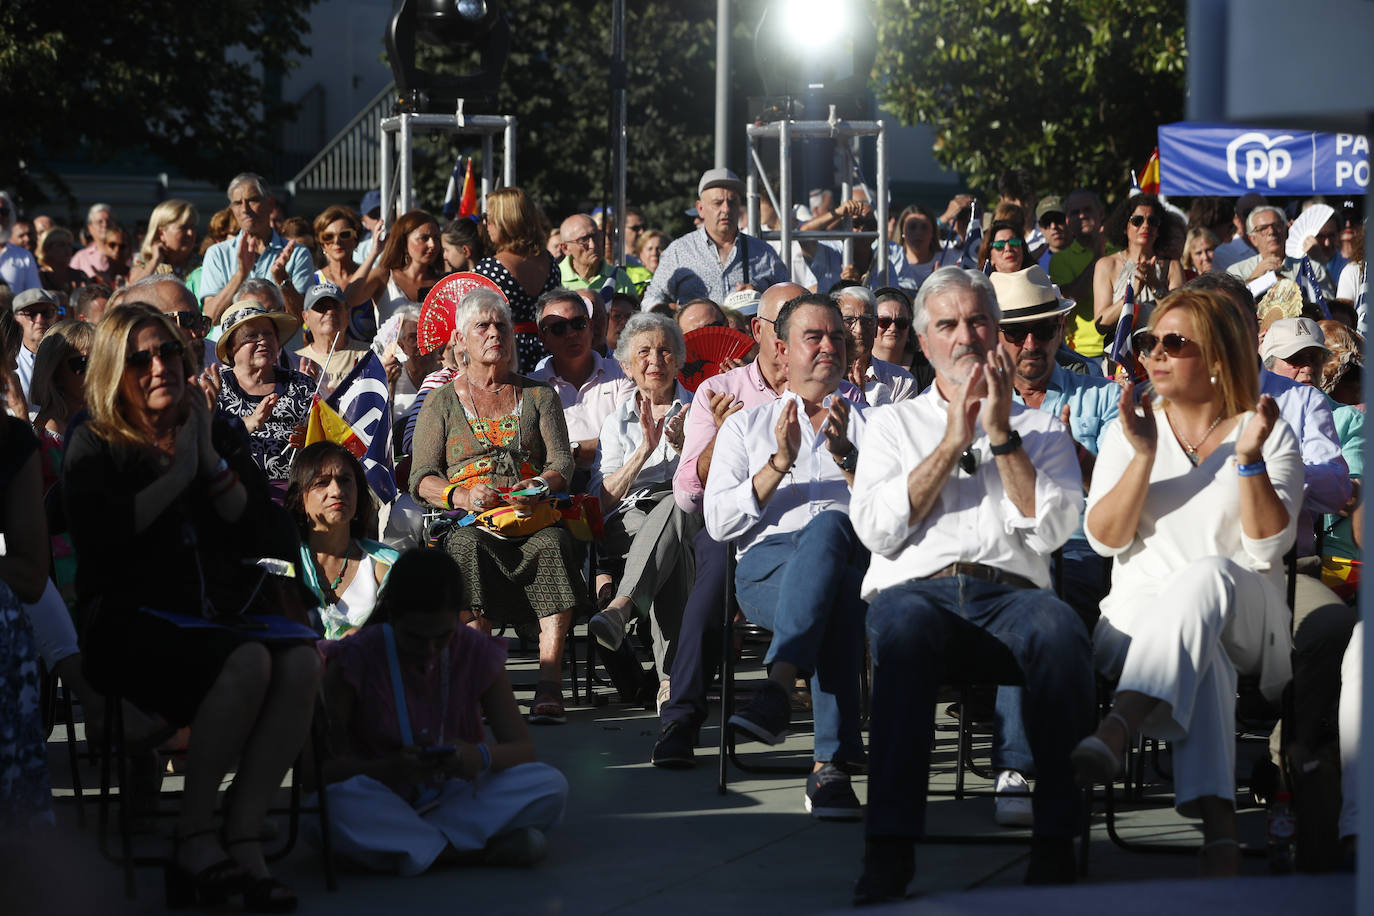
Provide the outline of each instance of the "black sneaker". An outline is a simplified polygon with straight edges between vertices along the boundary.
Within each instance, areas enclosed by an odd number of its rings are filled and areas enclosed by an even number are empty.
[[[907,898],[907,888],[914,876],[914,840],[890,837],[874,837],[866,840],[864,856],[864,871],[854,886],[853,905],[857,907],[890,903]]]
[[[655,766],[668,769],[689,769],[695,767],[694,750],[696,736],[688,725],[679,721],[671,720],[664,723],[653,750],[651,762]]]
[[[862,807],[852,788],[850,776],[832,763],[827,763],[808,777],[805,798],[805,807],[813,818],[834,820],[862,820]]]
[[[770,680],[764,680],[747,705],[730,717],[729,724],[736,732],[771,745],[776,745],[782,742],[790,722],[790,697],[788,691],[780,685]]]

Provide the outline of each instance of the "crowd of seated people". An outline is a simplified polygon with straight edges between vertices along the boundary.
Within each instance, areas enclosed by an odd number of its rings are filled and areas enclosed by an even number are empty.
[[[885,273],[868,251],[841,270],[842,240],[803,251],[811,287],[795,284],[773,246],[743,231],[744,184],[727,169],[709,169],[696,186],[699,226],[674,240],[631,211],[634,254],[615,264],[598,213],[569,214],[556,234],[536,201],[517,187],[491,192],[483,218],[443,223],[421,208],[381,223],[379,196],[290,220],[260,175],[237,175],[199,248],[199,213],[184,200],[159,203],[139,236],[93,205],[77,252],[72,231],[51,223],[27,248],[7,242],[0,315],[8,419],[0,434],[0,696],[0,833],[45,829],[51,806],[33,692],[37,659],[77,696],[92,742],[106,744],[107,697],[120,699],[126,755],[156,789],[159,748],[190,751],[166,871],[169,903],[242,901],[251,911],[290,911],[297,895],[271,874],[261,844],[267,806],[321,715],[334,850],[361,868],[412,876],[440,864],[531,865],[542,858],[571,790],[560,772],[538,761],[529,725],[566,724],[565,657],[571,630],[584,622],[624,702],[648,705],[660,720],[648,761],[664,770],[693,768],[727,613],[769,631],[764,679],[722,722],[739,741],[782,742],[802,696],[814,719],[813,761],[798,807],[819,820],[867,820],[856,903],[901,899],[915,872],[938,691],[958,679],[999,684],[992,716],[997,823],[1034,827],[1028,884],[1072,882],[1084,787],[1114,779],[1137,734],[1169,742],[1177,811],[1203,821],[1202,875],[1238,872],[1234,727],[1238,678],[1255,675],[1264,698],[1293,711],[1271,742],[1298,795],[1341,797],[1331,859],[1354,856],[1359,677],[1356,600],[1361,551],[1363,253],[1333,240],[1353,219],[1341,212],[1307,246],[1325,296],[1284,300],[1286,212],[1262,199],[1200,203],[1186,216],[1152,194],[1125,194],[1113,213],[1087,188],[1038,201],[1026,173],[1010,170],[983,225],[959,195],[939,217],[920,203],[900,209]],[[375,359],[387,407],[372,432],[381,454],[319,414]],[[689,389],[693,344],[734,324],[754,345]],[[442,341],[421,335],[430,290],[458,270],[481,279],[452,305]],[[505,628],[537,646],[537,674],[525,716],[506,673]],[[795,217],[844,229],[872,216],[858,199]],[[1132,359],[1119,366],[1109,356],[1125,300],[1136,302]],[[594,562],[558,509],[572,498],[597,524]],[[1221,260],[1226,211],[1235,214],[1229,274]],[[871,663],[872,691],[866,735],[860,673]],[[218,824],[219,785],[232,769],[235,788]],[[1283,573],[1291,551],[1297,570],[1291,606]],[[1113,693],[1105,716],[1095,710],[1099,680]],[[867,774],[867,813],[853,784]],[[724,606],[730,567],[737,608]]]

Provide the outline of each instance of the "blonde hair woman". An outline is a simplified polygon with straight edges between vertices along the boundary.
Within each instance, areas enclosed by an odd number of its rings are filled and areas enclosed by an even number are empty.
[[[473,271],[494,281],[505,296],[512,314],[521,371],[530,373],[545,353],[538,335],[536,305],[539,295],[560,285],[559,266],[545,248],[549,227],[539,207],[518,187],[500,189],[488,195],[486,203],[485,227],[492,256],[485,257],[473,267]]]
[[[134,258],[128,279],[131,284],[149,275],[170,273],[184,279],[191,270],[191,264],[196,255],[196,230],[199,219],[198,212],[190,202],[179,199],[169,199],[159,204],[153,209],[142,245]]]

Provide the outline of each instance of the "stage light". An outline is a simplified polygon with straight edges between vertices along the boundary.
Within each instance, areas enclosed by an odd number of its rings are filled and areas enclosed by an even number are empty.
[[[399,0],[385,36],[389,59],[395,78],[402,110],[452,112],[460,98],[466,110],[472,112],[494,105],[510,44],[509,26],[499,0]],[[479,69],[460,75],[435,74],[420,70],[415,63],[416,42],[462,55],[475,48],[479,55]]]

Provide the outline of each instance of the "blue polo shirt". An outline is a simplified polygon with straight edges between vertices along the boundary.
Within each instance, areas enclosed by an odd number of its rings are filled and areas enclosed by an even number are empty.
[[[239,244],[244,233],[240,233],[211,247],[204,257],[198,292],[203,306],[204,300],[221,292],[237,269]],[[309,251],[301,246],[297,246],[288,260],[287,273],[293,287],[303,295],[313,282],[314,267]],[[274,231],[272,237],[265,251],[260,254],[250,273],[252,277],[268,278],[273,264],[286,245],[286,241]]]
[[[1066,403],[1070,405],[1070,431],[1074,440],[1096,456],[1098,452],[1098,439],[1107,424],[1118,416],[1121,389],[1114,381],[1098,376],[1090,376],[1074,373],[1057,364],[1052,371],[1044,399],[1039,409],[1058,417]],[[1019,394],[1014,393],[1015,403],[1025,403]]]

